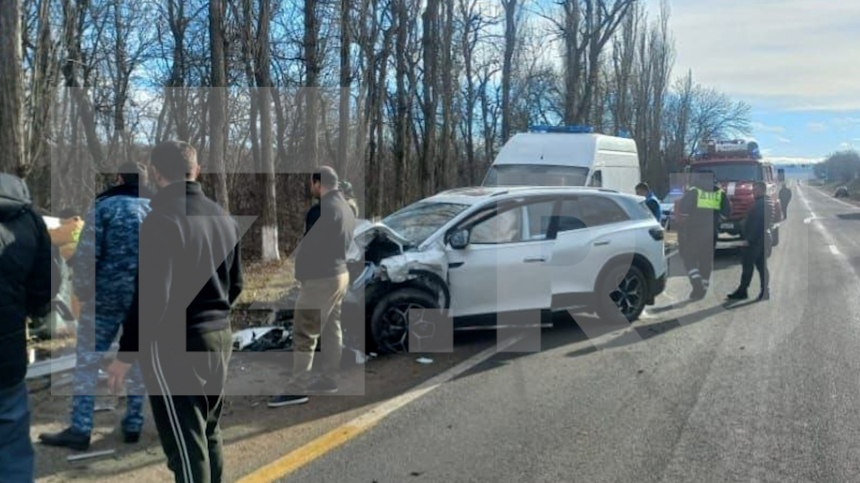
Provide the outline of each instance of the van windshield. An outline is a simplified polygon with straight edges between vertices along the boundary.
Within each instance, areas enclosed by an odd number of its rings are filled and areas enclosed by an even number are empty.
[[[704,172],[712,172],[717,180],[721,182],[734,181],[761,181],[763,177],[761,166],[755,163],[722,163],[718,164],[702,165],[694,167],[693,172],[697,173]]]
[[[513,165],[496,165],[491,167],[484,180],[483,186],[584,186],[588,175],[588,168],[584,167],[521,164]]]

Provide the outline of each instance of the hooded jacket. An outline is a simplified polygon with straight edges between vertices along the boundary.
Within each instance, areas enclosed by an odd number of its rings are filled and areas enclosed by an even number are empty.
[[[41,317],[49,314],[52,296],[52,276],[59,280],[58,265],[52,263],[50,239],[44,221],[32,210],[29,192],[22,179],[0,172],[0,389],[11,387],[20,383],[25,378],[27,365],[26,336],[26,316]]]
[[[118,324],[122,322],[131,304],[135,290],[138,265],[139,237],[139,227],[150,210],[148,192],[134,184],[123,184],[107,190],[98,196],[94,206],[88,213],[75,256],[71,260],[74,293],[80,301],[83,310],[82,319],[104,319],[109,322]]]

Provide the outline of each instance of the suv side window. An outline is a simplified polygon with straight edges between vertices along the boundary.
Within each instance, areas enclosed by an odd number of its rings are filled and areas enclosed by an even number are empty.
[[[528,221],[527,229],[526,240],[533,241],[545,240],[547,237],[554,210],[556,203],[555,201],[544,201],[530,204],[525,207]]]
[[[569,231],[627,221],[630,219],[629,215],[614,201],[605,197],[592,195],[588,196],[581,196],[575,199],[563,200],[559,216],[559,232]]]
[[[473,244],[497,244],[514,243],[522,241],[522,206],[516,206],[496,214],[485,220],[479,222],[471,228],[470,242]]]

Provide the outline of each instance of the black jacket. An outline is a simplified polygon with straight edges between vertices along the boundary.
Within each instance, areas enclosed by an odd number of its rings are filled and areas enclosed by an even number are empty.
[[[318,205],[311,208],[306,217],[306,232],[298,248],[295,263],[295,271],[296,279],[301,282],[334,277],[347,272],[346,259],[349,248],[352,243],[356,224],[354,212],[340,191],[332,191],[323,196]]]
[[[742,233],[749,247],[756,249],[764,247],[767,240],[766,233],[770,228],[771,208],[772,206],[766,197],[756,199],[752,209],[749,212],[744,222]]]
[[[28,189],[22,180],[11,175],[0,173],[0,389],[14,386],[24,380],[28,361],[26,347],[26,316],[42,317],[49,313],[51,300],[56,293],[51,280],[60,280],[59,265],[52,263],[50,238],[42,218],[33,211]]]
[[[188,340],[203,333],[230,328],[230,308],[241,292],[242,282],[239,225],[217,204],[204,195],[200,185],[195,182],[171,184],[161,190],[151,201],[152,210],[140,227],[140,262],[138,287],[133,303],[123,327],[119,358],[127,362],[134,359],[134,355],[121,353],[137,351],[139,345],[138,337],[148,340],[176,339],[184,330]]]

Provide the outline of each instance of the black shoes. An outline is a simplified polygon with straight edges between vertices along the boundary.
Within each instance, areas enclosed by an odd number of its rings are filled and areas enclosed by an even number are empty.
[[[133,432],[122,430],[124,443],[129,444],[134,444],[139,442],[141,433],[139,432]]]
[[[695,288],[691,293],[689,297],[691,301],[698,301],[704,299],[707,293],[703,288]]]
[[[744,300],[748,299],[748,295],[747,291],[743,290],[736,290],[736,291],[730,294],[725,297],[729,300]]]
[[[47,433],[39,435],[39,439],[41,443],[48,446],[65,447],[79,451],[85,451],[89,449],[91,436],[88,434],[82,434],[75,431],[70,427],[58,433]]]
[[[298,405],[307,403],[309,400],[308,396],[304,395],[284,395],[280,396],[274,396],[269,399],[268,403],[268,407],[275,408],[293,405]]]
[[[337,384],[333,381],[329,379],[325,378],[321,378],[312,383],[308,388],[308,392],[311,394],[334,394],[338,392],[338,388]]]

